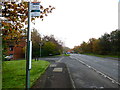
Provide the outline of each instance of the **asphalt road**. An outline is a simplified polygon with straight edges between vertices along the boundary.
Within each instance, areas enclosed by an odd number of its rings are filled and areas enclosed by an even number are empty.
[[[41,58],[44,60],[59,62],[62,62],[66,64],[70,72],[72,81],[76,88],[118,88],[118,61],[116,60],[109,59],[105,58],[101,58],[93,56],[84,55],[78,54],[71,54],[71,56],[67,57],[69,56],[64,57],[66,56],[59,57],[45,58]]]
[[[116,60],[101,58],[92,56],[77,54],[71,54],[71,56],[69,57],[65,57],[60,61],[66,63],[70,71],[72,79],[73,79],[73,83],[74,83],[76,88],[118,88],[118,84],[115,82],[118,82],[118,61]],[[109,77],[110,75],[110,79],[106,77]],[[99,73],[100,72],[102,73]]]
[[[108,58],[103,58],[92,56],[85,55],[79,54],[71,54],[71,58],[76,59],[76,60],[84,62],[84,63],[89,65],[90,66],[91,66],[97,70],[112,78],[118,82],[118,65],[119,65],[117,60],[107,59]]]

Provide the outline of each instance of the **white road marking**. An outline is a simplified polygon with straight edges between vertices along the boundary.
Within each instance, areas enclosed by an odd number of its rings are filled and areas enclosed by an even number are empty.
[[[53,72],[62,72],[63,70],[63,68],[55,68],[54,67]]]
[[[58,61],[55,62],[61,62],[61,60],[65,57],[60,58]]]
[[[73,80],[69,69],[67,65],[66,64],[67,67],[70,78],[71,82],[72,82],[73,88],[77,88],[75,86],[74,80]]]

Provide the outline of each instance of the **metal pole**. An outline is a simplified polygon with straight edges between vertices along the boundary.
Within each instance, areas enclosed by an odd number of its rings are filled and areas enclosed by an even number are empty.
[[[31,14],[30,6],[31,2],[28,2],[28,26],[27,39],[27,54],[26,67],[26,89],[29,89],[30,87],[30,64],[29,66],[30,62],[30,53],[31,49],[30,51],[31,47],[30,49],[31,36],[31,32],[30,25],[31,20],[31,16],[30,12]]]
[[[41,44],[40,46],[40,58],[41,56]]]
[[[40,58],[41,56],[41,42],[40,44]]]

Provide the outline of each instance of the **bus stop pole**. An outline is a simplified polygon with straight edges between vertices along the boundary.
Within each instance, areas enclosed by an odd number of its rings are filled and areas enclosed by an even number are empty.
[[[30,6],[31,2],[28,2],[28,25],[27,38],[27,54],[26,67],[26,89],[29,89],[30,87],[30,74],[31,64],[30,66],[31,62],[31,44],[30,46],[31,42],[31,31],[30,27],[31,17],[31,11]]]

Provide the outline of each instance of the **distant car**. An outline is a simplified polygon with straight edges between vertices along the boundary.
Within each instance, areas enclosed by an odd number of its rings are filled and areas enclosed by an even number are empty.
[[[69,52],[65,53],[68,54],[72,54]]]
[[[9,61],[14,58],[13,57],[13,56],[6,56],[5,59],[5,61]]]

